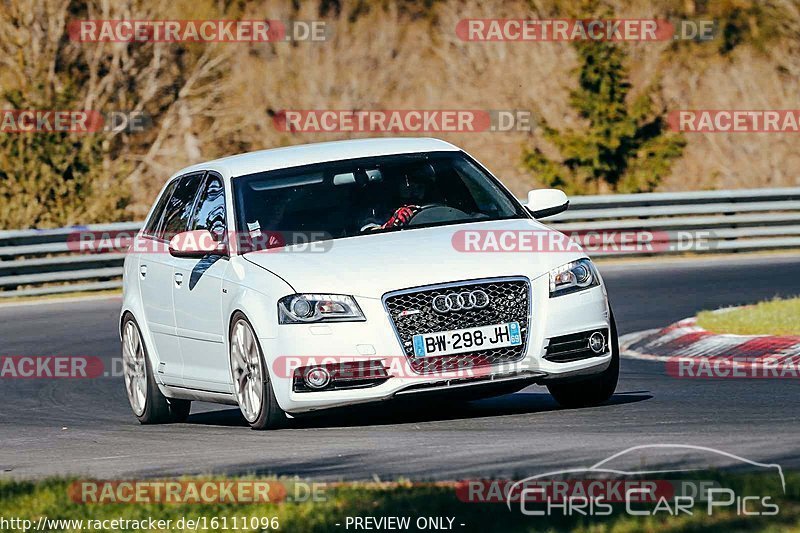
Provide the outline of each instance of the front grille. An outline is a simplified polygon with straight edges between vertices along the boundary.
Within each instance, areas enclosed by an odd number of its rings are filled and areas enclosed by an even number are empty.
[[[530,309],[530,285],[526,278],[513,278],[459,283],[390,293],[384,296],[384,304],[394,324],[399,340],[413,370],[419,373],[441,372],[517,361],[524,356],[527,344]],[[522,345],[443,356],[433,356],[419,359],[414,356],[413,339],[414,335],[477,327],[518,321],[522,339]],[[490,298],[490,304],[484,309],[456,311],[440,313],[433,310],[432,302],[435,297],[453,292],[472,291],[478,289],[484,291]]]
[[[593,330],[551,338],[543,359],[558,363],[570,362],[604,355],[608,353],[608,330],[602,329],[598,330]],[[589,337],[596,332],[601,333],[605,340],[605,349],[600,353],[593,352],[589,347]]]

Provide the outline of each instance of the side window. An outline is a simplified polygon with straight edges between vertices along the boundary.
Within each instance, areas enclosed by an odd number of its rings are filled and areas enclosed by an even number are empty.
[[[198,174],[187,176],[180,179],[167,205],[164,220],[161,231],[159,232],[161,237],[168,240],[178,233],[185,231],[194,206],[194,201],[198,191],[201,181],[202,175]]]
[[[217,177],[211,176],[206,180],[206,185],[199,198],[196,209],[189,226],[190,230],[199,230],[206,229],[212,234],[217,242],[221,242],[225,239],[226,225],[224,187],[222,181]]]
[[[174,180],[167,186],[159,199],[153,212],[144,229],[143,234],[149,236],[156,236],[159,227],[164,215],[164,212],[167,202],[170,198],[177,184],[177,180]]]

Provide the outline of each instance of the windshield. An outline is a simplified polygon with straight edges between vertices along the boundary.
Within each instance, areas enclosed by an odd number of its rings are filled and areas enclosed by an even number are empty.
[[[433,152],[428,153],[385,156],[330,162],[242,176],[233,180],[239,231],[257,240],[266,234],[302,233],[309,240],[335,239],[375,233],[467,222],[527,217],[522,208],[487,172],[462,152]],[[290,243],[284,239],[277,239],[276,244]]]

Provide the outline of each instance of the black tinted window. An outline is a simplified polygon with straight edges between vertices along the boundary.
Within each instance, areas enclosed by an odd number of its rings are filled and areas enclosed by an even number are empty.
[[[177,184],[177,181],[174,181],[168,185],[159,199],[153,212],[145,227],[144,232],[145,235],[156,236],[161,222],[163,218],[165,207]]]
[[[189,227],[192,230],[200,230],[205,229],[211,232],[215,239],[220,242],[224,239],[226,227],[225,212],[225,201],[223,183],[219,178],[211,176],[207,181],[205,186],[198,201],[197,207]]]
[[[164,222],[160,233],[165,239],[169,239],[178,233],[185,231],[194,206],[194,202],[202,177],[201,175],[192,175],[180,179],[178,184],[167,205]]]

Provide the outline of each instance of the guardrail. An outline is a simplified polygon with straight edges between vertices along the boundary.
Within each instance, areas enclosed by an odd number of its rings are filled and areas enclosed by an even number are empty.
[[[692,235],[703,235],[705,246],[691,249],[692,253],[725,252],[741,252],[800,248],[800,187],[764,189],[584,196],[572,197],[568,211],[547,219],[548,224],[564,233],[611,232],[650,232],[661,245],[652,251],[587,250],[594,257],[617,255],[642,255],[687,253],[685,248],[671,245]],[[78,254],[68,243],[68,238],[80,231],[105,232],[136,232],[141,223],[127,223],[92,225],[48,230],[22,230],[0,231],[0,298],[94,291],[120,288],[124,253]]]

